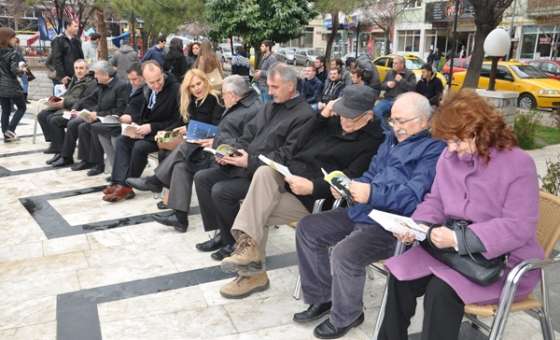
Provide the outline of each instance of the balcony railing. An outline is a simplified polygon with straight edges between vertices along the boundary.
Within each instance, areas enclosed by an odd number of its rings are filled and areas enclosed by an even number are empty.
[[[560,15],[560,1],[556,0],[528,0],[528,15],[532,17],[544,17],[555,16]]]

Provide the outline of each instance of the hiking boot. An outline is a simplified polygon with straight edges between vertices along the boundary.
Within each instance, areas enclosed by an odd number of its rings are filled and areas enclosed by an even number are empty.
[[[220,293],[223,297],[231,299],[239,299],[244,298],[256,292],[264,291],[269,288],[269,280],[266,272],[262,272],[257,275],[249,276],[238,276],[232,281],[227,284],[220,289]]]
[[[222,260],[221,265],[222,270],[226,272],[232,272],[236,273],[241,272],[259,272],[263,270],[263,260],[255,241],[246,234],[243,233],[237,242],[236,247],[232,255]]]

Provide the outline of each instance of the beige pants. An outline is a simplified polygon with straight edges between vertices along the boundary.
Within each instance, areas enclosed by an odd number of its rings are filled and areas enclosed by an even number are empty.
[[[232,231],[233,236],[237,238],[237,231],[241,231],[245,233],[255,240],[263,257],[265,254],[266,245],[268,234],[268,225],[276,225],[285,224],[298,221],[310,213],[297,197],[291,193],[286,191],[284,177],[278,172],[267,166],[262,166],[258,168],[253,177],[247,194],[240,208],[240,210],[233,224]]]

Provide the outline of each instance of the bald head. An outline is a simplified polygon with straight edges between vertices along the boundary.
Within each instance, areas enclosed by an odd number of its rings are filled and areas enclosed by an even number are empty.
[[[160,65],[154,62],[149,61],[142,64],[142,75],[146,83],[150,89],[157,93],[158,93],[164,88],[165,79],[163,71]]]
[[[428,128],[429,122],[431,115],[432,109],[427,98],[415,92],[407,92],[397,97],[391,109],[391,117],[389,121],[392,125],[393,130],[398,141],[401,142],[410,137]]]

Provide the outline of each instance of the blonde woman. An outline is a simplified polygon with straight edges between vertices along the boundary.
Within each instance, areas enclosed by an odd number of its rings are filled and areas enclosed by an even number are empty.
[[[197,69],[202,70],[206,75],[213,89],[221,93],[221,88],[223,81],[223,75],[224,77],[222,66],[220,61],[213,50],[211,43],[209,41],[205,41],[200,44],[200,50],[196,61],[193,68]]]

